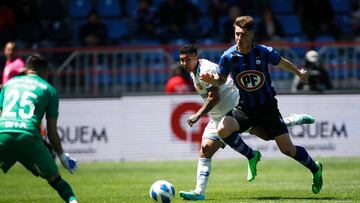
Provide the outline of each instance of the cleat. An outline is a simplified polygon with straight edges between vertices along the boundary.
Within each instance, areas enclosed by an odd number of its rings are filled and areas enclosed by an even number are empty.
[[[289,127],[297,125],[307,124],[311,124],[315,123],[315,120],[313,116],[306,114],[291,114],[291,115],[285,118],[284,120],[288,128]]]
[[[75,197],[73,196],[72,195],[69,199],[69,203],[78,203]]]
[[[259,151],[255,150],[254,151],[254,157],[248,161],[248,171],[247,180],[250,181],[254,180],[256,175],[257,175],[257,168],[256,170],[257,165],[260,160],[261,156],[261,153]]]
[[[188,192],[184,191],[180,191],[179,193],[180,197],[181,197],[185,200],[191,200],[195,201],[200,200],[205,200],[205,195],[201,194],[198,194],[193,191]]]
[[[313,174],[313,178],[312,191],[314,194],[317,194],[321,191],[323,183],[322,172],[322,168],[323,170],[322,164],[319,162],[317,161],[315,162],[319,169],[316,173]]]

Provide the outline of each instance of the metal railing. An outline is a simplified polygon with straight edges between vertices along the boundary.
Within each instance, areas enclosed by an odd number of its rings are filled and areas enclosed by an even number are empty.
[[[66,96],[78,95],[89,96],[116,96],[122,94],[141,92],[163,92],[165,84],[170,74],[170,67],[173,62],[169,53],[160,47],[153,47],[151,48],[123,48],[119,49],[115,48],[96,50],[77,50],[73,52],[55,72],[53,82],[59,92]]]
[[[118,96],[120,95],[133,94],[163,93],[167,79],[171,76],[171,66],[178,61],[178,52],[179,46],[139,46],[117,47],[106,47],[94,49],[74,48],[43,50],[39,51],[56,57],[59,53],[68,55],[68,57],[62,61],[58,68],[53,67],[53,72],[50,78],[50,82],[56,87],[62,96],[67,97]],[[341,90],[345,89],[349,90],[360,89],[360,43],[353,42],[333,43],[289,43],[284,42],[269,44],[279,51],[282,55],[300,67],[303,66],[304,58],[303,54],[309,49],[314,48],[318,50],[322,57],[325,66],[329,72],[335,88]],[[290,92],[291,85],[294,75],[279,68],[270,67],[272,80],[278,92]],[[200,56],[217,63],[221,55],[230,45],[213,45],[199,46],[199,52]]]

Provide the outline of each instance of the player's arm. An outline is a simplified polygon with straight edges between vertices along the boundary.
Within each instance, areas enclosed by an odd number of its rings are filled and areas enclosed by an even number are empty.
[[[215,86],[219,86],[225,83],[227,79],[227,76],[225,75],[215,74],[207,72],[203,74],[199,77],[199,78],[205,82],[211,84]]]
[[[199,120],[202,116],[206,114],[218,103],[220,99],[219,94],[218,87],[214,86],[213,86],[208,89],[208,95],[203,105],[195,114],[191,116],[187,119],[187,123],[191,126]]]
[[[302,69],[298,69],[293,63],[286,59],[282,57],[281,58],[279,64],[277,66],[287,71],[291,72],[299,77],[302,82],[307,83],[308,81],[308,74],[306,70]]]
[[[58,156],[60,161],[62,165],[72,173],[76,170],[77,166],[76,160],[74,158],[70,157],[70,155],[66,153],[64,153],[59,134],[58,135],[57,126],[57,118],[47,118],[47,129],[48,133],[47,135],[51,145],[54,150]]]
[[[211,71],[205,72],[200,75],[199,79],[207,83],[218,87],[226,82],[227,78],[229,74],[229,70],[228,65],[226,58],[222,57],[221,56],[220,63],[217,67],[216,65],[216,71]]]
[[[59,156],[64,153],[63,150],[60,139],[57,129],[57,118],[47,118],[47,129],[48,133],[47,135],[51,145],[52,146],[54,150],[57,154]]]

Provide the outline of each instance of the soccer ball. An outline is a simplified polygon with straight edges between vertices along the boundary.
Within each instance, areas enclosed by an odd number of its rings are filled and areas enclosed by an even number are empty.
[[[175,194],[175,189],[173,185],[169,182],[165,180],[159,180],[155,182],[154,182],[151,187],[150,190],[150,197],[155,201],[153,202],[166,203],[170,203],[173,198],[174,198]]]

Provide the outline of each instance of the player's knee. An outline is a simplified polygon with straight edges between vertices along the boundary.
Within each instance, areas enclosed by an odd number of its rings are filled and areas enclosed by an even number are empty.
[[[221,138],[225,138],[226,137],[230,134],[228,130],[222,126],[221,127],[219,126],[217,130],[218,130],[218,133]]]
[[[231,117],[225,116],[221,121],[218,126],[217,131],[218,129],[218,133],[221,138],[225,138],[234,132],[239,130],[239,126],[236,121]]]
[[[200,157],[205,158],[212,158],[213,153],[212,152],[209,145],[205,144],[203,145],[201,145],[200,152]]]

